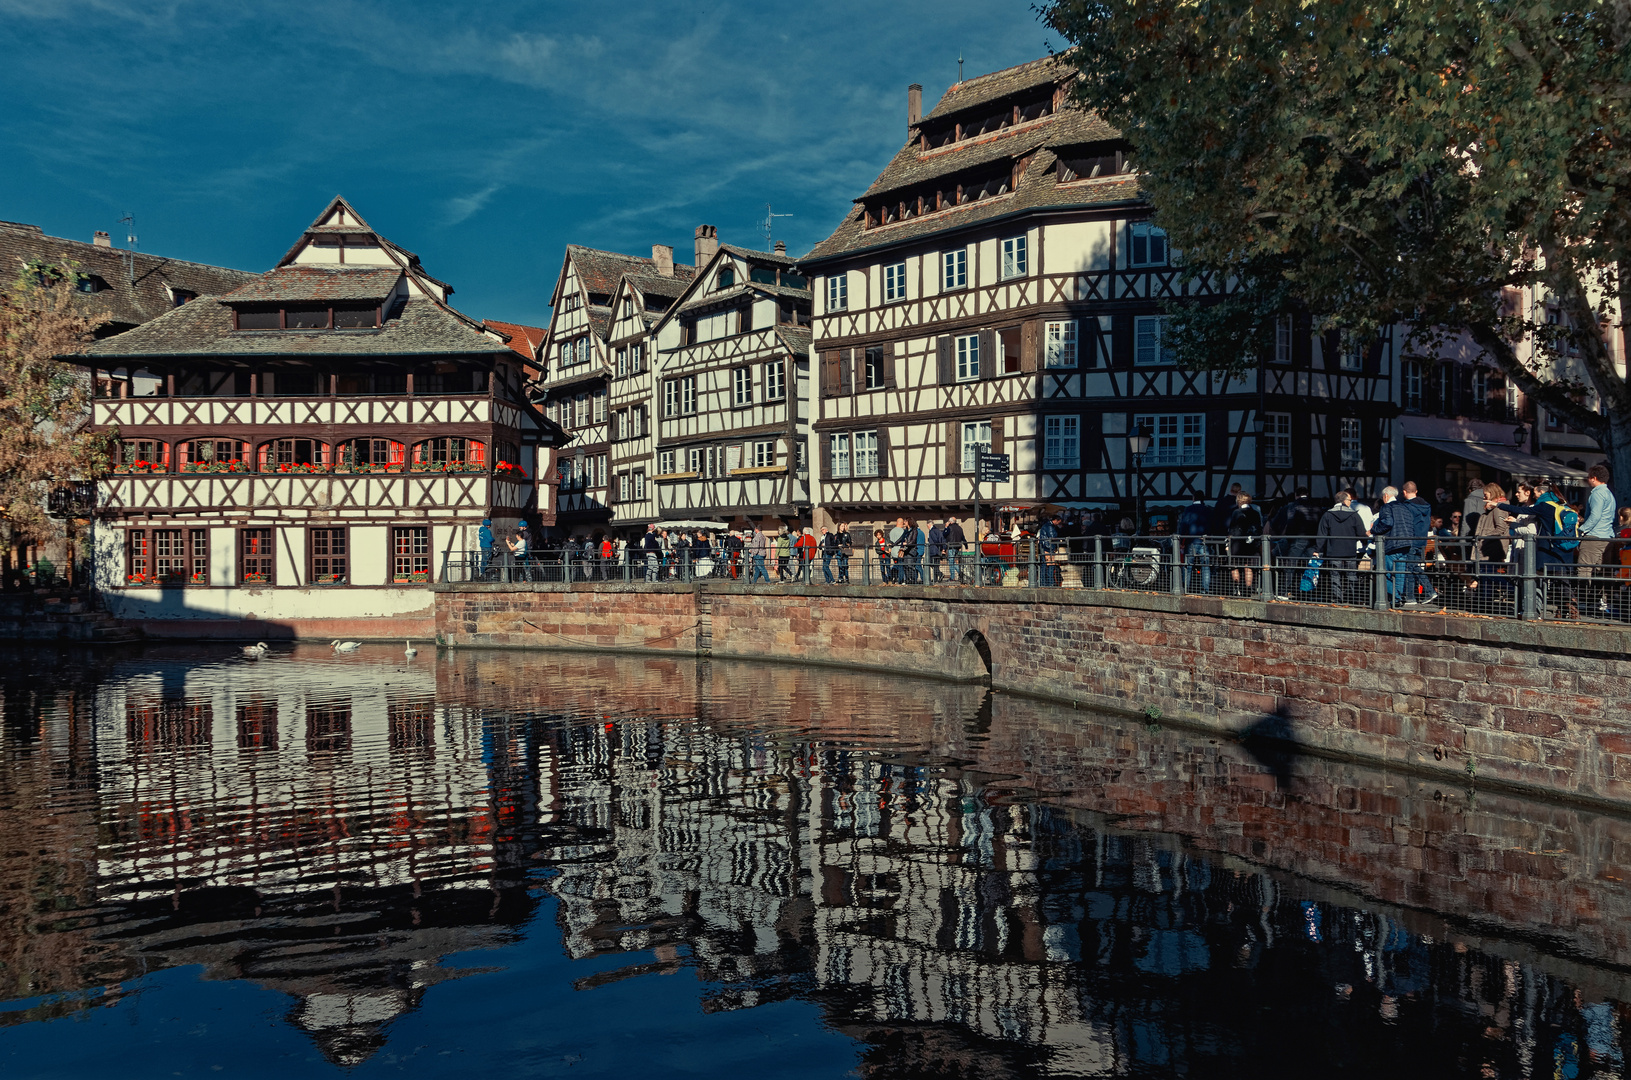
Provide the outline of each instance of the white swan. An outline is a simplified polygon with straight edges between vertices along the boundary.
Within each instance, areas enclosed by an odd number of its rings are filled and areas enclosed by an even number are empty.
[[[412,661],[418,654],[418,650],[412,646],[411,641],[405,641],[405,649],[404,654],[407,660]]]
[[[258,659],[263,657],[269,650],[266,642],[260,642],[255,645],[243,647],[242,651],[245,657],[252,659]]]
[[[332,644],[333,651],[340,653],[348,653],[353,652],[360,648],[360,642],[354,641],[343,641],[335,640]]]

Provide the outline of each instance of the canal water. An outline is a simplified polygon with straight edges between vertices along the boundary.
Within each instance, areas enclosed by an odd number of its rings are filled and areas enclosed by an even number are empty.
[[[1622,876],[1631,836],[1627,821],[989,693],[984,688],[785,666],[513,652],[454,652],[278,647],[257,661],[221,645],[106,652],[0,652],[0,1076],[54,1077],[475,1075],[877,1077],[1598,1077],[1622,1075],[1631,965],[1631,906]]]

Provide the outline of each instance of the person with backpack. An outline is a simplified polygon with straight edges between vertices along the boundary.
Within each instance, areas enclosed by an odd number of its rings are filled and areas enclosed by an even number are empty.
[[[1608,485],[1610,474],[1606,465],[1598,464],[1590,468],[1586,481],[1588,489],[1585,518],[1579,523],[1580,542],[1577,553],[1577,576],[1592,580],[1600,575],[1615,535],[1617,504],[1614,494]],[[1589,602],[1595,599],[1598,612],[1606,615],[1608,609],[1607,599],[1596,583],[1587,584]]]
[[[479,562],[478,577],[484,580],[492,559],[495,541],[490,518],[483,518],[478,532]]]
[[[1344,490],[1335,505],[1321,516],[1317,529],[1315,547],[1322,564],[1321,577],[1328,582],[1328,587],[1336,603],[1347,603],[1359,597],[1361,589],[1355,575],[1361,553],[1365,547],[1367,530],[1360,515],[1354,508],[1354,491]]]
[[[1556,606],[1561,618],[1578,618],[1578,608],[1572,587],[1568,584],[1579,543],[1579,515],[1543,482],[1537,482],[1535,502],[1528,507],[1504,503],[1486,502],[1485,511],[1498,508],[1512,515],[1530,515],[1536,530],[1534,540],[1536,573],[1542,588],[1548,580],[1554,583],[1549,602]]]
[[[659,566],[662,552],[661,542],[658,536],[655,524],[648,524],[646,532],[641,542],[641,546],[644,556],[646,582],[655,583],[658,579]]]

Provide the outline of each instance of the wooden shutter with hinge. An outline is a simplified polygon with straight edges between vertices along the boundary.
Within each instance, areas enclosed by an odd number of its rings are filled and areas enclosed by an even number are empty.
[[[1042,335],[1042,322],[1038,320],[1028,320],[1021,325],[1021,346],[1020,369],[1021,373],[1034,373],[1039,370]]]
[[[955,357],[952,338],[948,336],[941,336],[936,341],[938,381],[939,385],[952,385],[955,381]]]
[[[887,389],[893,389],[897,387],[896,376],[896,355],[897,343],[892,341],[884,343],[882,347],[883,387]]]
[[[979,374],[981,379],[992,379],[999,373],[999,361],[997,353],[997,339],[995,329],[981,329],[978,334],[979,348]]]
[[[839,354],[839,358],[836,368],[838,383],[837,393],[841,396],[848,396],[853,394],[857,388],[857,384],[853,377],[854,367],[852,360],[853,356],[863,351],[846,349]]]
[[[878,477],[883,478],[889,476],[889,449],[888,430],[886,426],[880,425],[877,432]]]
[[[822,396],[830,398],[839,395],[840,377],[839,371],[840,359],[840,353],[836,350],[828,350],[822,354]]]

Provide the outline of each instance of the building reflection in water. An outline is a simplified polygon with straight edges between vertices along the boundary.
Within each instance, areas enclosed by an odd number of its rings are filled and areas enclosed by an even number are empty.
[[[287,653],[259,663],[194,661],[155,647],[93,676],[71,660],[4,681],[4,770],[0,774],[0,976],[0,1026],[116,1003],[144,973],[186,964],[290,994],[289,1016],[336,1065],[365,1062],[436,983],[470,974],[445,958],[556,931],[584,993],[624,980],[688,970],[709,1013],[801,997],[857,1042],[866,1075],[1110,1075],[1348,1068],[1512,1077],[1620,1075],[1631,912],[1618,872],[1627,823],[1307,759],[1271,769],[1230,744],[950,686],[799,669],[677,661],[460,653],[425,664]]]

